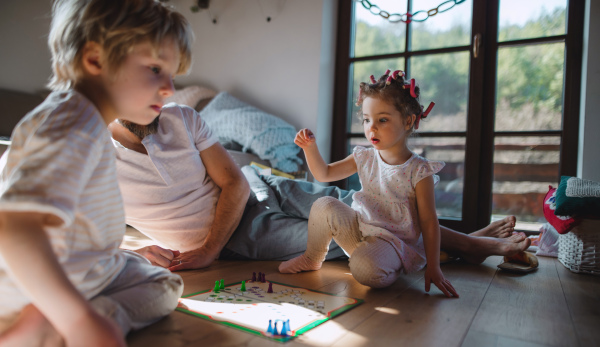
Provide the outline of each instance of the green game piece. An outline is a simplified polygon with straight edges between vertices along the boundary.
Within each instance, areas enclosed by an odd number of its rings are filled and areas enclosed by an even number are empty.
[[[218,279],[216,282],[215,280],[215,285],[213,291],[215,292],[219,292],[220,288]]]
[[[225,289],[224,282],[224,281],[222,278],[220,281],[220,285],[219,289],[221,290]]]
[[[245,282],[246,281],[242,281],[241,284],[241,291],[246,291]]]

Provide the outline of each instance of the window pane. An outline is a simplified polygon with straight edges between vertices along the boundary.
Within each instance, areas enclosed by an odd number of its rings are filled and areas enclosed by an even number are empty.
[[[560,137],[497,137],[495,141],[494,160],[494,171],[492,207],[492,220],[501,219],[508,215],[515,215],[517,219],[517,228],[537,231],[542,223],[546,222],[543,213],[543,199],[548,190],[549,185],[556,187],[558,183],[560,152]]]
[[[377,80],[387,69],[394,70],[405,70],[405,62],[404,58],[395,58],[393,59],[386,59],[357,62],[352,65],[350,75],[351,81],[350,85],[353,90],[348,94],[352,96],[348,108],[350,111],[348,124],[351,133],[363,133],[362,120],[358,115],[359,108],[356,104],[358,93],[358,89],[361,82],[369,82],[369,76],[373,74]]]
[[[507,47],[499,49],[498,56],[497,89],[495,127],[496,131],[545,130],[561,130],[564,59],[564,43],[542,44],[519,47]]]
[[[458,46],[470,45],[472,13],[472,0],[466,0],[466,1],[451,8],[449,7],[455,2],[451,1],[444,5],[439,7],[439,10],[447,10],[446,12],[440,13],[428,18],[422,22],[413,21],[412,31],[411,50],[420,50]],[[444,1],[436,0],[413,0],[412,8],[416,19],[420,19],[424,18],[427,11],[437,8]]]
[[[405,51],[406,24],[402,22],[392,23],[378,15],[375,15],[365,8],[361,2],[356,2],[354,14],[354,42],[352,56],[357,57],[401,52]],[[403,0],[399,1],[395,0],[377,0],[376,5],[382,10],[384,10],[391,14],[405,14],[407,11],[407,1]],[[377,8],[372,8],[373,13],[378,13]],[[375,0],[370,3],[375,4]]]
[[[562,35],[566,33],[566,12],[567,0],[501,0],[500,4],[498,41],[500,42],[513,40]]]
[[[435,187],[436,209],[439,217],[462,218],[463,183],[465,148],[465,137],[447,138],[421,138],[417,136],[409,139],[409,146],[413,152],[431,160],[443,161],[447,164],[438,174],[440,181]],[[369,142],[364,138],[352,138],[349,144],[351,154],[355,146],[371,147]],[[361,186],[357,174],[350,177],[348,189],[360,190]]]
[[[466,131],[467,117],[469,66],[469,51],[454,53],[411,57],[411,70],[408,77],[415,78],[417,84],[421,89],[420,101],[426,109],[431,101],[435,102],[435,106],[427,119],[422,121],[419,131],[427,132],[444,131]]]

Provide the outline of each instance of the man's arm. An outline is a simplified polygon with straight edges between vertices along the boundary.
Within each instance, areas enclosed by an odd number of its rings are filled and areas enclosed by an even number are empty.
[[[221,187],[221,193],[217,204],[213,223],[203,245],[198,249],[180,254],[171,264],[170,271],[208,267],[216,259],[237,227],[242,217],[250,192],[250,187],[244,175],[223,146],[217,143],[202,151],[200,155],[208,174],[217,186]],[[180,258],[182,264],[177,264]]]

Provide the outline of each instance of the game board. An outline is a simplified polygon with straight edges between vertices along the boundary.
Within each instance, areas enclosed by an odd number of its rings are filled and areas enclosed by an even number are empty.
[[[250,280],[224,285],[222,279],[220,286],[217,280],[214,289],[188,295],[179,300],[178,310],[190,314],[218,323],[239,329],[256,335],[282,342],[287,341],[362,303],[362,300],[316,291],[276,282],[265,281],[264,275],[259,274],[259,280]]]

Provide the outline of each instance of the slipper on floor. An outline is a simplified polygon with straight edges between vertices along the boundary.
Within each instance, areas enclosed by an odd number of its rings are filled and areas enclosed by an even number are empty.
[[[444,251],[440,251],[440,264],[443,264],[448,263],[454,261],[458,259],[458,257],[451,255]]]
[[[521,273],[525,273],[533,271],[538,268],[539,264],[537,257],[531,253],[523,251],[516,254],[512,256],[504,256],[504,262],[498,265],[498,268],[508,271]]]

